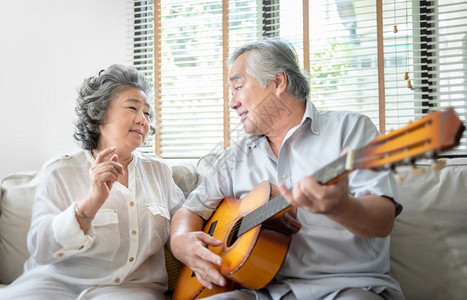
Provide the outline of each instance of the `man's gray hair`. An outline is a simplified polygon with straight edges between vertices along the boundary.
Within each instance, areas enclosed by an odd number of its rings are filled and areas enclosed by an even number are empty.
[[[303,101],[308,100],[310,89],[308,76],[300,69],[296,52],[292,45],[283,39],[275,38],[267,38],[246,44],[236,49],[228,60],[229,67],[240,56],[249,51],[247,62],[246,72],[255,78],[264,89],[279,73],[285,72],[287,76],[287,92]]]

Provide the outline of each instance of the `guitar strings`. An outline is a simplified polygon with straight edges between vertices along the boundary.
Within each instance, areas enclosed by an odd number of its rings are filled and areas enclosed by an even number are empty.
[[[241,219],[245,220],[246,217],[257,210],[258,208],[266,206],[268,203],[275,202],[274,199],[275,199],[282,196],[280,194],[273,197],[267,201],[263,203],[261,203],[255,207],[254,207],[245,214],[234,220],[234,222],[238,222],[232,227],[233,222],[227,223],[221,227],[220,226],[218,230],[215,230],[212,236],[217,239],[220,235],[224,236],[225,232],[226,233],[231,227],[233,232],[239,229],[241,225],[239,221]],[[311,175],[315,178],[319,178],[320,171],[321,172],[326,172],[326,168],[324,168],[320,170],[313,175]],[[345,159],[345,157],[341,157],[336,160],[336,162],[338,162],[343,159]],[[250,229],[262,224],[260,222],[258,225],[253,226],[252,225]],[[259,214],[258,219],[260,219],[259,217],[264,217],[264,215],[260,215]],[[276,212],[278,212],[278,213],[283,210],[282,209]],[[268,212],[267,208],[265,212]],[[237,200],[240,201],[244,201],[242,200]]]
[[[236,231],[240,228],[241,224],[238,220],[244,219],[259,208],[261,207],[265,207],[267,205],[268,201],[265,201],[267,202],[256,204],[258,205],[254,206],[244,214],[242,215],[238,215],[238,219],[237,217],[233,222],[228,222],[220,227],[216,227],[216,228],[212,236],[217,239],[224,236],[226,232],[230,231],[232,232]],[[279,196],[275,196],[269,200],[270,201]],[[235,223],[238,223],[233,226],[231,226]],[[253,226],[251,229],[255,227],[257,226]],[[236,200],[239,201],[244,201],[242,200]],[[262,224],[257,224],[260,225]]]
[[[217,239],[219,239],[219,237],[224,237],[225,233],[229,231],[236,231],[240,228],[241,224],[239,220],[243,219],[253,211],[258,208],[264,205],[260,204],[248,211],[243,215],[239,215],[238,218],[231,222],[228,222],[219,227],[216,227],[214,232],[212,236]],[[237,223],[234,225],[232,224]]]
[[[252,208],[246,213],[242,216],[239,215],[233,222],[229,222],[214,230],[213,237],[217,239],[221,236],[223,237],[225,233],[231,229],[232,233],[236,231],[240,228],[241,224],[239,220],[243,219],[244,221],[246,217],[257,211],[258,208],[262,207],[266,207],[265,210],[266,214],[269,211],[266,206],[270,203],[274,209],[275,199],[280,198],[284,199],[280,194],[271,198],[267,201],[259,204]],[[365,149],[355,149],[355,161],[358,161],[359,154],[361,154]],[[326,172],[326,168],[318,170],[313,176],[315,178],[320,178],[319,174],[322,172]],[[345,160],[345,156],[336,159],[336,164],[339,165],[341,160]],[[264,214],[259,214],[256,219],[264,218]],[[250,230],[251,229],[263,223],[259,223],[254,226],[248,224],[246,225],[251,226]],[[238,224],[233,225],[234,221]],[[282,209],[276,212],[279,213]],[[236,200],[239,201],[244,201],[242,200]]]

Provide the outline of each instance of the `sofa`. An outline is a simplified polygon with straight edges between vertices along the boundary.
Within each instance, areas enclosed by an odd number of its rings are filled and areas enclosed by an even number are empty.
[[[428,299],[467,299],[467,157],[443,158],[444,168],[432,170],[430,160],[419,161],[413,166],[401,166],[396,169],[398,178],[403,178],[397,182],[398,201],[404,206],[402,213],[397,217],[391,237],[391,274],[400,284],[407,300]],[[22,273],[23,264],[28,256],[26,237],[30,221],[32,202],[40,171],[12,173],[1,181],[0,200],[0,289],[10,283]],[[173,178],[186,196],[197,186],[215,159],[208,156],[196,162],[172,164]],[[169,289],[173,289],[180,265],[166,249],[167,265],[169,276]]]

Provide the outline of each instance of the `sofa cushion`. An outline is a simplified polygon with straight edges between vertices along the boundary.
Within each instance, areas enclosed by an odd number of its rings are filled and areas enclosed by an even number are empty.
[[[414,175],[410,167],[399,167],[397,170],[404,180],[398,183],[399,201],[404,207],[403,211],[396,219],[395,225],[391,238],[391,273],[398,280],[407,299],[464,299],[467,293],[467,158],[446,159],[446,167],[438,171],[431,170],[429,161],[425,160],[417,163],[417,167],[423,168],[426,172],[422,175]]]
[[[2,180],[0,198],[1,204],[0,227],[0,283],[10,283],[22,273],[24,263],[29,256],[26,239],[30,224],[32,205],[36,186],[38,182],[39,172],[21,172],[6,177]]]
[[[175,183],[182,191],[186,199],[190,192],[196,188],[198,184],[198,174],[194,163],[179,163],[171,166],[172,170],[172,176]]]

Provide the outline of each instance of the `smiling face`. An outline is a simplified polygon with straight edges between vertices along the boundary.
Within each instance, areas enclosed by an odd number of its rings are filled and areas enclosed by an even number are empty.
[[[229,71],[229,85],[232,95],[230,103],[230,108],[235,110],[237,114],[241,117],[241,121],[244,131],[249,134],[260,135],[268,135],[280,126],[279,122],[280,116],[280,111],[284,111],[284,105],[278,97],[276,83],[273,79],[264,89],[255,78],[246,72],[247,67],[248,51],[238,57],[232,65]]]
[[[268,102],[271,97],[273,92],[271,83],[270,82],[266,88],[262,88],[257,80],[246,72],[247,65],[248,53],[244,53],[236,59],[230,68],[229,73],[229,85],[232,95],[230,102],[230,108],[234,109],[241,118],[243,129],[246,133],[258,135],[265,134],[272,129],[270,124],[264,118],[264,111],[267,107],[266,102]]]
[[[104,124],[100,126],[100,135],[97,150],[102,150],[112,146],[117,146],[117,152],[126,153],[130,153],[143,144],[147,134],[148,134],[151,120],[150,112],[150,108],[148,103],[146,94],[142,91],[132,87],[129,87],[116,94],[112,100],[106,115],[106,120]]]

